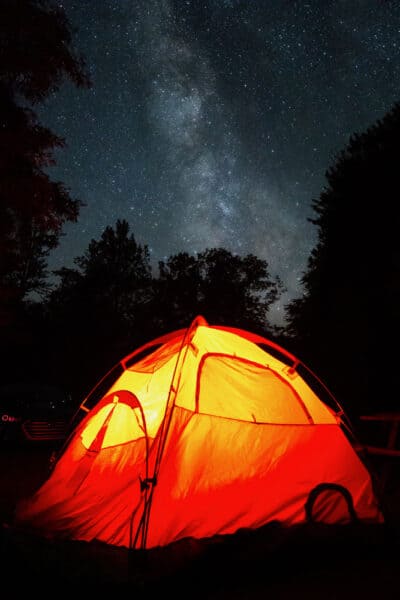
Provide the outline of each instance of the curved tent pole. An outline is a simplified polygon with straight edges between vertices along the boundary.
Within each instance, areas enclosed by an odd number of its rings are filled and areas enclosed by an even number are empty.
[[[355,437],[354,431],[352,429],[351,423],[349,418],[342,406],[329,388],[304,362],[288,351],[277,343],[258,334],[255,334],[242,329],[228,326],[214,325],[209,326],[212,328],[229,332],[236,334],[256,344],[262,344],[278,352],[293,364],[289,367],[290,372],[294,372],[301,365],[311,376],[325,392],[336,406],[337,408],[336,416],[340,418],[343,425],[350,434]]]
[[[131,363],[132,359],[143,353],[145,351],[149,350],[155,346],[159,346],[164,344],[172,340],[185,334],[188,328],[185,328],[168,333],[154,339],[149,342],[144,344],[122,359],[120,362],[125,371],[128,367],[129,363]]]
[[[63,442],[58,451],[53,453],[50,462],[50,469],[54,468],[59,456],[61,456],[65,450],[74,433],[75,429],[74,425],[81,410],[86,414],[91,410],[86,406],[86,402],[89,400],[111,375],[114,371],[120,368],[122,373],[128,368],[127,364],[136,356],[140,355],[143,351],[149,351],[152,347],[161,345],[182,334],[187,330],[181,328],[181,330],[173,331],[158,337],[144,344],[118,362],[114,364],[90,390],[73,414],[69,421],[69,427],[70,433]],[[115,379],[117,379],[119,375],[117,375]],[[108,387],[110,388],[112,384]]]
[[[258,345],[261,344],[266,346],[266,347],[276,351],[293,364],[289,368],[291,373],[292,372],[296,371],[298,366],[302,366],[312,377],[325,392],[337,407],[336,415],[339,417],[345,417],[346,420],[341,419],[344,426],[354,437],[349,418],[337,399],[332,392],[322,380],[300,359],[277,343],[262,336],[242,329],[228,326],[218,325],[210,325],[211,328],[230,332],[238,335]]]
[[[262,336],[239,328],[227,326],[219,325],[210,325],[210,328],[228,332],[239,336],[257,345],[262,344],[272,349],[277,351],[284,356],[289,360],[294,363],[298,363],[300,362],[297,357],[288,351],[277,343]]]
[[[163,420],[160,428],[158,445],[154,465],[153,474],[148,480],[151,485],[151,488],[146,498],[143,514],[136,533],[134,543],[135,545],[141,529],[141,549],[145,549],[146,545],[150,515],[151,507],[155,485],[157,484],[157,479],[163,453],[172,417],[175,400],[179,387],[181,371],[183,365],[188,351],[189,345],[187,343],[192,333],[200,324],[205,325],[209,325],[202,316],[198,316],[193,320],[191,324],[186,330],[183,336],[172,376]],[[185,344],[186,346],[185,352],[182,354]]]
[[[141,490],[145,493],[143,498],[145,508],[148,502],[149,488],[149,440],[147,430],[146,420],[144,412],[141,404],[138,400],[138,404],[143,424],[143,431],[145,438],[145,476],[144,480],[140,480]],[[140,524],[133,540],[133,519],[136,511],[134,511],[131,516],[130,525],[129,544],[129,548],[135,548],[137,540],[141,529]],[[143,533],[141,545],[143,549],[145,546],[145,539],[143,539]]]
[[[155,473],[158,473],[159,467],[167,436],[172,415],[172,410],[175,403],[175,398],[179,388],[181,372],[181,369],[185,361],[189,346],[187,342],[190,337],[191,333],[195,331],[199,325],[208,325],[204,318],[199,316],[193,320],[191,324],[187,329],[185,334],[182,339],[176,362],[171,381],[163,420],[161,428],[159,441],[155,463]],[[185,345],[187,346],[181,361],[182,352]],[[177,380],[175,384],[175,379]]]
[[[305,364],[301,361],[298,361],[298,364],[301,364],[306,370],[324,390],[335,404],[339,410],[336,414],[340,419],[343,425],[346,429],[353,437],[355,440],[355,436],[350,420],[345,411],[337,399],[325,383]],[[296,369],[297,364],[292,367]]]

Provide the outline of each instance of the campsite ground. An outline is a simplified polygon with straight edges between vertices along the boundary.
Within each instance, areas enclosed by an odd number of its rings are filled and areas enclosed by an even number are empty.
[[[142,553],[104,545],[75,542],[50,542],[14,529],[10,524],[16,500],[33,492],[47,475],[51,453],[54,448],[49,444],[0,446],[0,480],[1,558],[2,581],[16,593],[18,589],[34,592],[84,583],[101,590],[111,584],[137,593],[137,597],[170,593],[177,597],[227,598],[320,599],[388,599],[400,597],[399,561],[400,555],[400,492],[398,463],[393,462],[386,487],[385,506],[388,518],[384,525],[352,525],[336,527],[317,524],[284,529],[274,522],[257,531],[243,531],[233,536],[219,537],[203,542],[186,540],[165,548]],[[378,477],[386,466],[378,462],[375,466]]]

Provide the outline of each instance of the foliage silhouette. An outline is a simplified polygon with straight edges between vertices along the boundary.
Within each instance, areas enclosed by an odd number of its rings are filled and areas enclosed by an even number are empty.
[[[72,47],[71,29],[62,8],[49,2],[34,0],[2,0],[0,25],[1,46],[0,59],[0,181],[0,326],[17,326],[22,302],[32,290],[40,294],[46,292],[46,258],[50,250],[56,246],[64,223],[77,220],[81,202],[70,197],[69,192],[62,183],[52,181],[45,170],[54,163],[54,150],[64,146],[64,140],[39,123],[32,107],[57,91],[64,80],[68,79],[77,86],[88,86],[90,83],[82,57],[76,54]]]
[[[284,289],[278,277],[273,279],[269,272],[267,262],[251,254],[242,257],[222,248],[210,248],[193,256],[186,253],[180,253],[159,264],[159,277],[155,284],[157,288],[157,297],[162,299],[161,311],[164,315],[163,320],[171,323],[175,327],[182,327],[198,314],[202,314],[210,323],[225,324],[249,329],[263,333],[274,328],[268,322],[268,312],[271,304],[276,301]]]
[[[396,369],[394,361],[393,342],[398,339],[400,316],[400,256],[397,240],[400,222],[398,206],[398,162],[400,138],[400,105],[396,104],[387,114],[364,132],[352,136],[347,147],[338,156],[335,163],[326,173],[328,185],[313,205],[316,216],[312,221],[318,228],[318,242],[309,259],[307,271],[303,275],[304,294],[287,305],[288,332],[295,350],[301,353],[325,379],[349,413],[360,413],[399,407],[395,383]]]
[[[125,220],[118,220],[114,229],[110,226],[106,227],[100,239],[91,241],[84,255],[75,258],[74,262],[77,268],[63,268],[55,272],[60,277],[60,284],[50,293],[46,307],[46,329],[51,337],[57,332],[53,343],[58,345],[58,355],[51,372],[58,372],[60,380],[68,384],[68,370],[76,373],[80,366],[84,367],[81,377],[77,377],[76,385],[82,393],[111,366],[132,348],[131,344],[141,340],[141,332],[148,316],[148,305],[152,296],[152,279],[148,248],[137,243],[133,234],[129,234],[129,223]],[[62,364],[57,364],[62,357]],[[52,356],[47,357],[52,362]]]
[[[159,274],[153,275],[147,247],[137,243],[126,220],[117,220],[115,228],[107,227],[98,241],[92,240],[85,254],[75,259],[76,268],[63,268],[55,273],[60,277],[60,284],[50,293],[46,308],[46,319],[44,328],[49,338],[48,347],[57,347],[57,353],[49,353],[46,360],[51,364],[51,373],[74,393],[80,396],[88,391],[106,371],[135,347],[157,336],[182,327],[187,327],[196,315],[201,314],[211,323],[225,324],[249,328],[264,334],[268,326],[267,315],[270,304],[276,300],[282,288],[280,281],[271,279],[266,262],[251,255],[239,257],[222,248],[207,250],[195,256],[184,253],[174,255],[159,263]],[[74,372],[75,390],[71,390],[70,371]]]

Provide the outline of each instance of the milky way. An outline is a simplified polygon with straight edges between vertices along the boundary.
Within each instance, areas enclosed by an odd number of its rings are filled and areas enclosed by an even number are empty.
[[[78,223],[67,225],[59,248],[50,257],[50,267],[71,266],[73,258],[83,253],[92,238],[98,239],[105,227],[125,217],[138,242],[148,245],[154,263],[180,251],[197,252],[221,246],[241,255],[252,253],[268,261],[271,275],[279,275],[288,290],[271,313],[271,321],[282,322],[284,304],[301,293],[300,280],[318,233],[308,219],[313,216],[311,205],[326,185],[325,172],[353,133],[364,131],[400,100],[400,3],[380,0],[291,1],[287,0],[222,0],[194,1],[150,0],[78,1],[61,2],[74,29],[74,47],[84,54],[94,83],[90,90],[78,90],[66,84],[38,110],[40,119],[66,140],[67,147],[56,154],[57,164],[50,172],[52,177],[65,183],[73,195],[85,202]]]

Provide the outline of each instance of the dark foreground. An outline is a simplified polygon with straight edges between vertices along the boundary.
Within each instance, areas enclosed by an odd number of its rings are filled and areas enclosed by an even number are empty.
[[[98,543],[74,542],[52,542],[12,528],[12,513],[17,500],[33,491],[47,475],[52,448],[43,446],[33,447],[0,448],[0,514],[2,524],[0,542],[2,582],[6,582],[10,597],[14,597],[19,590],[34,593],[47,589],[59,594],[71,585],[77,595],[83,589],[76,586],[84,584],[87,591],[122,590],[138,597],[172,594],[176,597],[214,599],[218,598],[325,599],[400,599],[400,497],[397,487],[389,482],[386,487],[385,508],[388,519],[384,525],[353,524],[344,526],[332,526],[317,524],[285,528],[274,522],[256,531],[241,531],[232,536],[222,536],[203,541],[184,540],[168,547],[142,552],[113,547]]]

